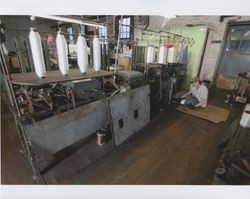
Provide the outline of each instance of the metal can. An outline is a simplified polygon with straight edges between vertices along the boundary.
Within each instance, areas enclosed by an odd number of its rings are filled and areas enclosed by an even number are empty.
[[[97,144],[99,145],[103,145],[105,142],[105,136],[106,136],[105,132],[101,131],[97,132]]]

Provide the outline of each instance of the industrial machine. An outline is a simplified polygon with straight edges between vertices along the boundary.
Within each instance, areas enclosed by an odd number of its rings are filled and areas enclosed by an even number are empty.
[[[1,74],[3,78],[4,85],[10,101],[10,109],[13,114],[24,153],[28,158],[32,167],[34,175],[34,181],[37,183],[47,183],[43,176],[48,172],[55,156],[62,151],[98,132],[102,129],[107,129],[111,135],[111,141],[113,148],[121,144],[133,134],[147,124],[150,118],[150,109],[149,86],[145,84],[143,74],[139,72],[124,72],[115,74],[101,69],[101,54],[100,41],[98,37],[93,37],[93,54],[90,55],[93,62],[93,67],[86,65],[87,61],[87,52],[83,36],[79,35],[78,52],[82,50],[85,60],[79,57],[77,61],[78,65],[69,67],[69,61],[67,58],[66,45],[62,32],[59,31],[57,37],[57,48],[59,59],[58,70],[50,68],[49,63],[46,57],[46,48],[42,47],[42,42],[36,29],[32,28],[30,31],[29,45],[26,45],[25,52],[29,52],[28,63],[30,67],[26,67],[27,63],[20,66],[21,70],[14,72],[10,70],[9,64],[1,46]],[[129,89],[120,89],[129,86]]]
[[[186,66],[183,64],[178,63],[158,64],[159,63],[151,64],[138,63],[133,65],[133,70],[139,71],[143,73],[144,74],[145,82],[150,85],[150,94],[151,112],[151,116],[153,116],[158,113],[158,111],[162,109],[167,107],[172,104],[172,98],[175,93],[182,90],[184,85],[186,70]]]
[[[118,71],[116,74],[116,82],[118,85],[122,85],[126,84],[128,85],[132,88],[134,88],[145,85],[145,81],[143,73],[142,73],[138,71]]]
[[[218,178],[220,183],[222,184],[239,185],[249,185],[250,183],[250,143],[249,139],[250,133],[250,129],[247,127],[243,127],[239,124],[236,128],[234,133],[232,137],[228,142],[226,146],[223,150],[219,160],[218,166],[215,171],[215,179]]]
[[[22,41],[15,38],[14,42],[19,66],[11,68],[1,46],[1,72],[5,88],[10,100],[10,109],[13,114],[24,153],[28,158],[32,167],[35,183],[46,183],[44,176],[55,164],[55,157],[62,152],[101,131],[111,134],[110,144],[115,148],[148,123],[155,113],[171,104],[172,95],[182,87],[186,72],[184,63],[179,63],[177,45],[168,45],[158,46],[158,61],[155,63],[156,51],[155,45],[142,46],[133,45],[132,70],[128,71],[117,71],[117,66],[115,61],[115,72],[108,71],[109,67],[107,60],[109,40],[98,36],[98,31],[94,31],[95,35],[88,36],[84,34],[83,25],[97,27],[106,25],[99,23],[85,23],[83,19],[69,19],[57,16],[41,16],[48,19],[60,21],[57,32],[55,48],[58,56],[58,66],[52,65],[48,52],[54,49],[40,38],[39,31],[36,27],[35,17],[31,17],[31,27],[26,38]],[[80,24],[80,29],[76,44],[68,46],[65,36],[70,33],[63,33],[60,24],[63,21]],[[117,42],[116,58],[118,54],[119,42]],[[173,36],[182,37],[173,33],[166,33]],[[88,158],[85,166],[93,160]],[[183,37],[183,41],[190,39]],[[160,39],[158,44],[162,43]]]

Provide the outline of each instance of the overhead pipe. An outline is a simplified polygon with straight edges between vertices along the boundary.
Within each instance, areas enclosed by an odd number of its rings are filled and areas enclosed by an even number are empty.
[[[145,30],[145,28],[142,28],[131,25],[124,24],[120,24],[121,26],[125,26],[138,29],[141,30],[152,32],[157,33],[165,32],[163,33],[171,34],[175,36],[178,36],[184,38],[190,39],[191,38],[185,37],[183,36],[178,34],[166,31],[161,30],[159,31],[152,30],[148,29]]]
[[[72,23],[89,26],[96,27],[104,27],[107,25],[99,23],[87,22],[82,19],[76,19],[65,17],[50,15],[51,16],[43,15],[36,15],[35,17],[43,18],[48,19],[60,21]]]

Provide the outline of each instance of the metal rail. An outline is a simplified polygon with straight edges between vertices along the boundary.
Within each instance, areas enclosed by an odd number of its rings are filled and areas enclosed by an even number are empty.
[[[18,117],[20,116],[20,112],[16,99],[12,83],[11,84],[11,79],[10,75],[8,71],[8,67],[4,56],[2,45],[0,45],[0,54],[1,72],[3,73],[5,81],[4,82],[7,89],[8,95],[11,102],[11,105],[15,108],[14,113],[12,111],[12,113],[14,116],[14,120],[16,124],[17,128],[18,135],[22,146],[22,148],[26,154],[32,168],[33,174],[33,179],[36,184],[38,181],[38,179],[43,179],[43,182],[45,182],[44,178],[41,176],[37,166],[35,165],[37,164],[36,161],[33,156],[29,146],[29,142],[26,137],[25,133],[22,128],[17,118]]]

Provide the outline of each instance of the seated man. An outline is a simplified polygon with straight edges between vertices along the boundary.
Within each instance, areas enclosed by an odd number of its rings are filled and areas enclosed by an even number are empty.
[[[183,104],[190,105],[196,107],[200,107],[205,108],[207,104],[208,94],[208,90],[206,86],[204,86],[199,78],[200,77],[193,77],[191,81],[192,86],[189,92],[183,94],[183,92],[176,93],[175,98],[180,99],[181,99],[180,103]]]

